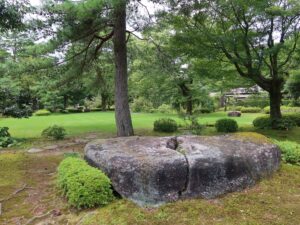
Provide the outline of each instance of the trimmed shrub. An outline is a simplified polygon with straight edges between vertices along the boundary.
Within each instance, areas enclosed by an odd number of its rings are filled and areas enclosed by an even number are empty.
[[[295,142],[289,141],[274,141],[274,143],[278,145],[281,150],[282,156],[283,161],[284,161],[288,163],[300,165],[300,145]]]
[[[238,129],[238,125],[236,121],[232,119],[219,119],[218,121],[217,119],[215,126],[217,131],[220,132],[236,132]]]
[[[161,118],[163,119],[156,120],[154,123],[154,131],[163,132],[171,132],[169,133],[177,131],[178,127],[176,121],[172,119],[168,118]]]
[[[45,109],[42,109],[37,111],[33,114],[36,116],[46,116],[51,115],[51,112],[49,110]]]
[[[63,194],[67,199],[70,206],[80,209],[83,208],[89,208],[97,206],[106,205],[114,199],[113,192],[111,188],[111,183],[109,178],[101,171],[88,165],[85,161],[79,158],[73,157],[68,157],[59,164],[58,170],[58,185],[61,190]]]
[[[285,106],[281,106],[281,112],[284,113],[300,113],[300,107],[295,107]]]
[[[267,106],[263,108],[263,112],[266,114],[270,114],[270,106]]]
[[[300,113],[300,107],[295,107],[285,106],[281,106],[281,112],[284,113]],[[263,109],[264,113],[269,114],[270,114],[270,106],[268,106]]]
[[[45,137],[51,138],[55,140],[60,140],[64,139],[64,138],[66,134],[66,132],[64,128],[56,125],[52,125],[54,126],[51,126],[42,131],[42,136]]]
[[[260,117],[257,117],[253,122],[254,127],[261,129],[272,129],[283,130],[287,130],[291,129],[296,126],[296,124],[292,117],[288,116],[283,116],[281,119],[277,120],[273,120],[268,116],[264,116]]]
[[[261,108],[257,107],[242,107],[240,111],[243,113],[257,113],[261,112]]]
[[[100,108],[91,108],[90,111],[93,112],[97,112],[104,111]]]

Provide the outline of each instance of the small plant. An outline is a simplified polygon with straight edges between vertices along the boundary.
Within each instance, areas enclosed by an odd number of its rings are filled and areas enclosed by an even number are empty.
[[[163,132],[171,132],[169,133],[177,131],[178,127],[178,126],[175,120],[168,118],[161,118],[163,119],[156,120],[154,123],[154,131]]]
[[[282,156],[283,161],[284,161],[288,163],[300,165],[300,145],[295,142],[289,141],[274,141],[274,143],[278,145],[281,150]]]
[[[65,197],[67,197],[70,206],[75,207],[79,209],[84,208],[89,208],[97,206],[106,205],[114,199],[113,192],[111,188],[111,181],[104,173],[97,169],[90,166],[83,160],[79,158],[73,157],[68,157],[59,164],[58,170],[58,185],[62,192]]]
[[[238,129],[238,125],[236,121],[232,119],[219,119],[218,121],[217,119],[215,126],[217,131],[220,132],[236,132]]]
[[[0,127],[0,148],[3,148],[10,147],[18,143],[17,139],[12,138],[9,132],[8,133],[9,128],[7,127]]]
[[[51,112],[49,110],[45,109],[42,109],[37,111],[33,114],[36,116],[46,116],[51,115]]]
[[[205,127],[206,126],[201,125],[198,121],[196,117],[190,117],[189,119],[190,121],[190,125],[189,123],[188,129],[190,129],[192,133],[192,134],[196,135],[200,135]]]
[[[51,138],[55,140],[60,140],[64,139],[64,138],[66,134],[66,132],[64,128],[56,125],[52,126],[51,126],[42,131],[42,136],[45,137]]]

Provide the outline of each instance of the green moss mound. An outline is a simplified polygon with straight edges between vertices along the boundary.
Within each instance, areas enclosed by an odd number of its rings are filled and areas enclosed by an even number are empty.
[[[64,196],[68,199],[68,203],[73,207],[80,209],[85,208],[89,208],[106,205],[114,199],[113,192],[111,188],[111,183],[108,177],[104,173],[99,170],[88,165],[84,160],[74,157],[66,157],[60,164],[58,168],[58,186],[62,191]]]

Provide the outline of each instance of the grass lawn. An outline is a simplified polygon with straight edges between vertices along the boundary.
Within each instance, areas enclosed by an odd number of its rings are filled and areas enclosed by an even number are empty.
[[[48,116],[34,116],[27,119],[1,118],[0,123],[0,127],[6,126],[9,127],[12,136],[20,138],[36,138],[40,137],[42,130],[52,125],[56,124],[64,127],[70,136],[92,132],[109,133],[114,134],[116,130],[115,127],[115,121],[114,112],[91,112],[89,113],[65,114],[55,114]],[[155,113],[151,114],[143,113],[133,113],[132,115],[134,128],[138,131],[143,130],[151,131],[153,127],[153,122],[158,119],[164,117],[169,117],[175,119],[180,123],[184,123],[177,115],[159,114]],[[217,113],[203,114],[199,119],[202,124],[211,124],[221,118],[227,117],[225,112],[215,112]],[[262,114],[243,114],[243,116],[239,118],[235,118],[238,122],[240,126],[251,126],[253,119]]]
[[[35,216],[43,215],[50,210],[56,209],[60,211],[62,215],[55,217],[46,216],[36,220],[42,224],[121,225],[168,225],[233,224],[280,224],[292,225],[299,224],[300,218],[300,167],[283,163],[280,170],[273,177],[264,180],[253,187],[239,192],[231,193],[213,200],[195,199],[175,202],[167,204],[159,208],[141,208],[129,201],[124,199],[116,200],[107,206],[89,210],[78,211],[68,208],[67,203],[58,192],[56,185],[56,169],[63,156],[63,152],[76,151],[82,153],[84,145],[79,145],[59,150],[59,152],[38,154],[29,154],[24,151],[8,150],[0,153],[0,199],[7,197],[25,184],[31,187],[19,193],[13,198],[2,203],[2,214],[0,218],[0,224],[24,224]],[[114,112],[94,112],[78,114],[56,114],[44,117],[32,117],[28,119],[12,119],[4,118],[0,119],[0,127],[5,126],[9,127],[12,135],[21,138],[35,138],[34,147],[44,143],[44,139],[39,139],[41,131],[51,125],[57,124],[65,127],[70,137],[90,132],[99,132],[99,137],[115,136]],[[253,119],[262,114],[244,114],[239,118],[235,118],[238,122],[241,131],[255,131],[275,139],[296,141],[300,144],[300,127],[287,131],[255,130],[252,125]],[[171,117],[182,123],[184,122],[175,115],[135,113],[133,117],[134,127],[138,134],[154,134],[152,130],[154,120],[163,117]],[[217,112],[203,115],[199,119],[202,124],[212,124],[218,119],[227,117],[225,112]],[[209,127],[204,130],[204,135],[216,134],[214,127]]]

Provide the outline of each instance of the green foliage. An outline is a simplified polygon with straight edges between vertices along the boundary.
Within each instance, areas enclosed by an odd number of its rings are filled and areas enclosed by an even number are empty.
[[[13,105],[4,109],[2,114],[4,115],[2,116],[8,116],[16,118],[23,118],[23,117],[27,118],[31,116],[32,114],[32,110],[29,106],[25,105],[21,106],[21,107],[16,104],[14,105]]]
[[[58,170],[58,186],[62,191],[64,196],[66,196],[70,205],[79,209],[84,208],[88,208],[105,205],[112,201],[114,199],[113,192],[111,188],[111,183],[108,177],[101,171],[88,165],[84,160],[74,157],[68,157],[59,164]]]
[[[200,135],[205,127],[205,126],[202,125],[198,122],[197,117],[193,117],[193,116],[189,118],[190,122],[190,123],[188,127],[188,129],[190,129],[192,133],[192,134],[196,135]]]
[[[70,113],[83,113],[84,111],[82,107],[77,107],[79,108],[67,108],[67,112]]]
[[[288,163],[300,165],[300,146],[298,143],[290,141],[275,141],[277,140],[273,141],[280,147],[282,155],[282,159],[286,162]]]
[[[257,117],[253,122],[254,127],[261,129],[270,129],[285,130],[289,130],[291,129],[297,125],[292,116],[282,116],[282,118],[280,119],[272,119],[268,116],[260,116],[262,117]]]
[[[269,106],[269,99],[267,95],[263,94],[255,94],[243,100],[240,100],[236,103],[240,106],[247,107],[254,107],[263,108],[267,106]]]
[[[18,143],[17,139],[12,138],[8,130],[10,129],[7,127],[0,127],[0,148],[3,148],[10,147]]]
[[[228,119],[224,118],[226,119],[221,119],[217,120],[215,126],[217,131],[220,132],[236,132],[238,129],[238,125],[236,121],[232,119]]]
[[[293,71],[293,72],[289,78],[286,83],[285,88],[294,99],[299,99],[300,95],[300,72],[299,70],[297,71]]]
[[[49,110],[45,109],[42,109],[37,111],[33,114],[36,116],[46,116],[51,115],[51,112]]]
[[[270,114],[270,106],[267,106],[263,108],[263,112],[266,114]]]
[[[261,108],[257,107],[242,107],[240,111],[243,113],[257,113],[261,112]]]
[[[288,118],[294,122],[299,128],[300,126],[300,114],[298,113],[287,113],[289,114],[285,114],[284,117]]]
[[[140,97],[136,99],[134,99],[134,100],[132,104],[131,103],[131,108],[133,112],[153,112],[153,107],[152,103],[145,99],[145,98]]]
[[[177,131],[178,127],[178,126],[175,120],[168,118],[163,118],[156,120],[154,123],[154,131],[161,132],[173,132]]]
[[[42,136],[45,137],[51,138],[55,140],[60,140],[64,139],[64,138],[66,134],[66,132],[64,128],[60,126],[54,125],[52,126],[51,126],[42,131]]]
[[[163,104],[159,106],[156,111],[160,113],[167,113],[165,114],[169,113],[172,113],[173,111],[172,107],[170,105],[166,104]]]

